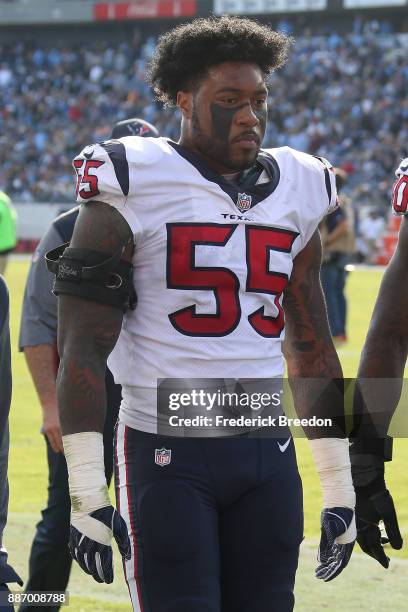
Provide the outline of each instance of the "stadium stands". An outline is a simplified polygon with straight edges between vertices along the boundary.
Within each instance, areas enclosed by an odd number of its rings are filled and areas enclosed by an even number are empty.
[[[146,65],[155,44],[156,36],[143,37],[142,29],[135,29],[133,35],[122,42],[97,41],[94,35],[87,43],[62,43],[59,47],[21,42],[4,44],[0,50],[0,186],[17,202],[71,202],[73,198],[73,175],[70,160],[86,143],[105,139],[115,121],[136,115],[156,124],[163,135],[177,139],[179,121],[177,111],[162,108],[155,100],[145,81]],[[329,33],[317,36],[306,30],[298,38],[286,69],[271,76],[270,117],[265,143],[269,146],[287,145],[325,157],[350,173],[349,192],[358,207],[367,205],[385,210],[388,204],[393,171],[401,157],[408,155],[408,109],[406,95],[408,88],[408,70],[406,63],[408,36],[389,33],[389,24],[356,21],[350,34]]]

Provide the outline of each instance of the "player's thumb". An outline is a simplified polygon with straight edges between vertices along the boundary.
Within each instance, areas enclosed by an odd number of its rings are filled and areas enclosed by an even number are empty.
[[[390,545],[395,549],[402,549],[403,541],[399,526],[393,499],[388,490],[386,490],[370,498],[375,507],[379,515],[383,520],[386,532]]]
[[[112,532],[118,547],[121,555],[125,560],[129,560],[131,557],[131,546],[130,539],[128,533],[127,526],[124,520],[116,510],[113,517],[112,526]]]
[[[403,539],[401,535],[399,527],[397,522],[393,523],[384,520],[384,524],[385,528],[388,538],[390,544],[392,548],[398,550],[402,548],[403,544]]]

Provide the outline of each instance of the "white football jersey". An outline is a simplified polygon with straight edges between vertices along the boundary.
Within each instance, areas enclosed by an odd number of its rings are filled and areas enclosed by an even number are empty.
[[[337,206],[334,172],[327,161],[286,147],[261,151],[251,181],[249,176],[239,187],[213,172],[196,156],[179,145],[162,138],[126,137],[86,147],[73,163],[78,175],[77,188],[78,201],[100,200],[114,206],[127,221],[134,235],[134,284],[138,298],[136,310],[125,313],[121,334],[108,362],[117,383],[121,383],[123,399],[120,418],[131,427],[152,433],[156,432],[156,391],[158,378],[266,378],[283,376],[284,366],[281,344],[284,337],[284,316],[282,308],[282,293],[290,278],[294,259],[311,238],[322,218]]]
[[[406,215],[408,212],[408,158],[404,158],[395,172],[396,180],[393,187],[392,196],[392,204],[394,213],[398,215]]]

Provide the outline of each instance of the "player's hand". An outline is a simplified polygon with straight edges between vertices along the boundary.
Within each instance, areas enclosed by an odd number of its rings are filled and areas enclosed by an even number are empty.
[[[402,549],[403,541],[399,528],[398,521],[392,496],[386,488],[383,478],[376,493],[366,487],[356,487],[356,508],[357,540],[362,550],[367,554],[375,559],[385,568],[389,568],[390,558],[385,554],[384,545],[389,543],[393,549]],[[386,533],[386,537],[382,537],[379,525],[380,521],[383,521]]]
[[[354,546],[356,535],[356,529],[354,511],[348,508],[342,507],[324,508],[321,515],[321,536],[318,554],[318,559],[319,565],[316,570],[315,574],[317,578],[327,582],[332,580],[342,572],[349,562]]]
[[[72,556],[86,573],[90,574],[99,583],[105,582],[109,584],[113,582],[113,562],[111,542],[112,537],[115,539],[123,559],[128,561],[131,557],[131,548],[126,523],[117,511],[111,506],[106,506],[87,514],[73,511],[71,521],[69,548]]]
[[[378,451],[375,446],[376,454],[364,453],[364,442],[357,440],[350,448],[350,455],[352,463],[352,473],[356,496],[356,508],[357,540],[363,552],[374,558],[383,568],[389,568],[390,558],[385,554],[384,545],[389,543],[393,549],[401,549],[403,544],[393,499],[386,487],[385,478],[385,457],[389,462],[392,457],[392,446],[384,446],[388,442],[392,443],[392,439],[378,440]],[[381,520],[384,525],[386,537],[382,537],[380,527]]]
[[[42,433],[46,436],[53,451],[57,453],[64,453],[58,409],[56,405],[50,405],[48,406],[43,406],[43,422]]]

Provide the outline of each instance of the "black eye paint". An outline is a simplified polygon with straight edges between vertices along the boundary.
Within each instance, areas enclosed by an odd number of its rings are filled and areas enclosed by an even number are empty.
[[[213,130],[215,137],[222,141],[226,145],[229,141],[229,137],[232,123],[236,114],[248,104],[244,103],[236,107],[230,108],[223,107],[215,103],[211,103],[210,108],[213,126]],[[259,122],[261,127],[262,137],[265,131],[267,116],[267,108],[262,108],[260,109],[252,109]]]
[[[210,108],[213,126],[213,130],[215,137],[225,143],[228,143],[232,123],[235,115],[238,112],[248,104],[246,102],[237,107],[229,108],[223,107],[215,103],[211,103]]]
[[[257,117],[260,124],[262,136],[262,138],[265,132],[267,120],[267,107],[262,107],[264,108],[256,109],[253,111],[256,116]]]

